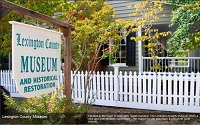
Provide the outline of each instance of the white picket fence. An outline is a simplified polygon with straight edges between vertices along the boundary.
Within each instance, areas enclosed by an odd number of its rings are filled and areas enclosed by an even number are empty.
[[[171,73],[165,74],[155,74],[150,73],[138,74],[130,72],[128,73],[124,73],[120,72],[119,74],[114,74],[111,72],[98,72],[92,74],[90,78],[90,88],[89,95],[87,93],[86,97],[89,96],[89,100],[93,105],[99,105],[120,107],[133,108],[155,110],[172,111],[183,112],[187,112],[200,113],[200,73],[195,73],[197,74],[191,73],[190,75],[186,74],[176,74],[176,73],[172,75]],[[75,74],[72,71],[72,80],[71,78],[72,86],[72,97],[75,103],[83,103],[85,96],[84,91],[85,93],[85,82],[87,79],[88,72],[79,72]],[[12,81],[11,84],[4,83],[4,85],[14,92],[18,92],[17,91]],[[7,73],[1,71],[1,84],[3,83],[2,80],[6,79],[8,82],[8,76],[4,75]],[[62,73],[61,78],[64,77]]]

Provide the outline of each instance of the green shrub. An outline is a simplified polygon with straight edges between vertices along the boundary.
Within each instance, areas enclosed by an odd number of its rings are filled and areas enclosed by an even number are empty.
[[[80,104],[78,105],[73,103],[72,100],[69,100],[65,97],[67,96],[60,96],[59,94],[63,87],[61,87],[53,94],[46,94],[39,96],[41,97],[26,98],[21,100],[14,98],[9,97],[4,94],[4,95],[6,98],[6,104],[8,109],[13,109],[17,111],[19,113],[31,115],[48,116],[48,118],[44,119],[33,118],[31,119],[24,119],[27,120],[26,122],[34,124],[73,124],[80,119],[87,113],[89,106],[89,105]]]

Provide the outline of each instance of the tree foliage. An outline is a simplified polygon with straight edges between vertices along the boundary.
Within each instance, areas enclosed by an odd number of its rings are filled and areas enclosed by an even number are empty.
[[[109,50],[102,49],[103,45],[108,44],[110,39],[114,42],[118,42],[121,38],[118,34],[120,27],[119,23],[113,19],[114,15],[114,11],[113,7],[107,4],[106,4],[104,0],[95,0],[97,1],[89,0],[80,0],[82,1],[71,2],[69,6],[69,10],[67,11],[62,11],[60,18],[63,20],[67,21],[71,24],[75,25],[75,31],[72,32],[72,43],[73,63],[75,64],[75,68],[77,69],[82,68],[82,70],[87,70],[94,71],[94,70],[99,62],[103,59],[107,57],[109,57],[111,50],[116,50],[114,46],[110,46]]]
[[[175,32],[173,33],[172,38],[168,41],[169,53],[171,53],[175,55],[177,55],[179,50],[181,49],[184,50],[194,50],[196,46],[200,47],[200,5],[200,1],[198,0],[177,0],[179,1],[173,0],[169,0],[169,2],[173,3],[174,6],[175,4],[175,8],[172,14],[171,25],[172,26],[177,26],[177,28]]]
[[[4,18],[0,20],[0,58],[0,63],[3,63],[4,60],[7,60],[8,56],[8,54],[12,52],[11,45],[12,45],[11,38],[11,33],[12,29],[11,28],[11,24],[9,24],[9,21],[14,21],[23,22],[29,24],[40,26],[42,25],[48,28],[55,28],[42,22],[25,17],[21,15],[17,14],[10,12],[12,13],[7,14]],[[60,11],[61,10],[60,6],[61,6],[64,4],[65,0],[9,0],[9,1],[19,5],[30,9],[52,17],[55,13]]]
[[[153,28],[153,25],[160,20],[160,18],[164,17],[165,15],[160,13],[163,11],[163,4],[159,1],[157,1],[145,0],[135,5],[131,5],[127,7],[129,8],[133,8],[134,11],[128,16],[134,17],[133,18],[133,20],[127,21],[125,27],[125,28],[129,28],[129,29],[128,33],[133,32],[139,32],[137,31],[141,29],[142,33],[142,36],[133,37],[130,39],[134,39],[136,41],[148,41],[148,44],[144,46],[148,49],[148,51],[152,58],[152,60],[156,58],[161,52],[160,49],[166,49],[166,48],[159,40],[159,38],[164,37],[165,37],[171,34],[172,33],[168,31],[164,32],[160,32],[159,29]]]

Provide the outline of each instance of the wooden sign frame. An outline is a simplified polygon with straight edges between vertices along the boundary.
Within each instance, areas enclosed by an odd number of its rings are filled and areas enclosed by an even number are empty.
[[[71,31],[75,29],[76,28],[72,25],[55,19],[34,11],[23,7],[7,1],[5,0],[0,0],[0,19],[3,19],[8,13],[12,12],[34,19],[47,23],[52,24],[59,27],[61,30],[64,36],[64,64],[65,62],[64,69],[64,95],[66,95],[67,99],[70,100],[71,100]]]

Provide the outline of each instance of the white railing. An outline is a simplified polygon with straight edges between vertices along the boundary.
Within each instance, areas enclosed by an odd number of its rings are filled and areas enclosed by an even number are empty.
[[[142,57],[143,63],[143,70],[140,72],[156,72],[180,72],[184,73],[188,72],[189,73],[193,72],[195,73],[200,72],[200,57],[158,57],[153,59],[152,57]]]
[[[172,75],[171,73],[165,74],[166,73],[160,74],[161,73],[155,74],[150,73],[138,74],[130,72],[129,73],[125,72],[125,73],[120,72],[119,74],[113,74],[113,72],[101,72],[93,73],[90,78],[90,92],[87,87],[88,94],[85,95],[85,82],[87,79],[88,72],[79,72],[75,74],[72,71],[72,97],[75,103],[83,103],[85,97],[89,97],[89,101],[94,105],[99,105],[120,107],[133,108],[155,110],[174,111],[183,112],[187,112],[200,113],[200,73],[191,73],[191,75],[183,74],[182,73],[176,74],[176,73]],[[1,84],[3,83],[10,90],[10,83],[5,83],[7,78],[4,72],[4,76],[2,78],[2,70],[1,73]],[[16,90],[15,88],[12,89]]]

